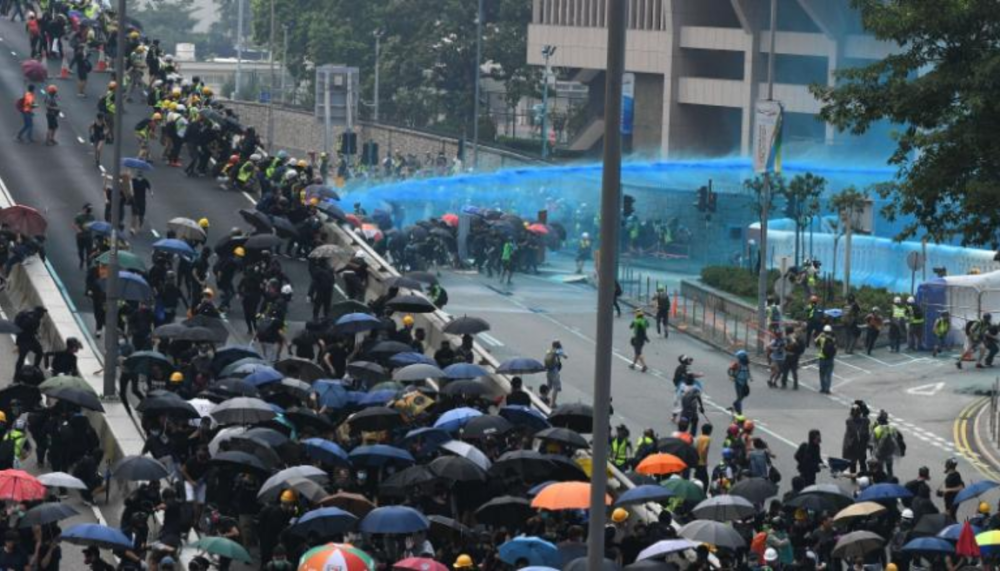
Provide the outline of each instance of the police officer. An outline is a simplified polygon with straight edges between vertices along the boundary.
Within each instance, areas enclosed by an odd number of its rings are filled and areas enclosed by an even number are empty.
[[[893,301],[893,305],[891,309],[890,332],[890,352],[900,353],[900,347],[902,340],[906,334],[907,308],[903,303],[901,297],[895,297]]]
[[[923,310],[917,303],[914,297],[910,296],[907,300],[907,318],[908,326],[907,330],[908,334],[908,349],[912,351],[919,351],[923,349],[922,345],[922,341],[925,319],[925,315]]]
[[[625,425],[619,425],[616,429],[616,435],[611,441],[611,459],[613,464],[620,470],[625,470],[628,466],[633,452],[633,448],[629,439],[630,433],[628,429]]]

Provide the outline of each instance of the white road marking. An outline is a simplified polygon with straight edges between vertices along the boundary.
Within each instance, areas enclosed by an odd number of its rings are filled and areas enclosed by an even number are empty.
[[[59,115],[60,118],[65,118],[65,114],[62,112],[60,112]]]
[[[253,204],[256,204],[256,200],[250,195],[247,192],[243,191],[241,193],[247,200]]]
[[[150,230],[153,236],[158,239],[160,238],[160,234],[154,229],[152,229]]]
[[[106,174],[106,170],[104,166],[103,165],[99,165],[99,168],[102,173],[102,174]]]
[[[77,139],[80,144],[86,144],[85,140],[82,137],[78,136]]]
[[[944,382],[938,382],[923,385],[911,388],[906,391],[909,394],[924,396],[934,396],[944,388],[945,384]]]
[[[505,345],[500,340],[493,336],[486,333],[479,334],[480,339],[484,340],[489,344],[496,347],[502,347]]]
[[[15,51],[14,52],[12,49],[11,54],[15,56],[17,55]]]

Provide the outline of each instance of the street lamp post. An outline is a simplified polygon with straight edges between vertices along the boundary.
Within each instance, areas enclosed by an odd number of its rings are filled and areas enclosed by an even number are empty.
[[[476,34],[476,63],[474,77],[473,145],[473,169],[478,169],[479,147],[479,127],[480,105],[480,79],[481,69],[483,24],[484,12],[484,0],[479,0],[478,4]]]
[[[550,59],[556,51],[556,46],[547,45],[542,48],[542,53],[545,63],[545,68],[543,82],[543,94],[541,126],[542,149],[541,154],[542,160],[548,157],[547,109],[548,97],[548,85],[551,74]]]
[[[269,43],[269,92],[267,112],[267,145],[269,150],[274,148],[274,115],[273,111],[274,95],[274,90],[276,82],[275,67],[275,0],[270,0],[270,20]]]
[[[281,78],[281,101],[283,105],[287,103],[286,94],[286,81],[288,73],[287,57],[288,47],[288,24],[282,24],[283,32],[283,39],[282,62],[283,66]]]
[[[383,34],[382,30],[378,29],[373,32],[375,40],[375,54],[374,77],[374,121],[378,124],[380,116],[379,112],[380,96],[380,41]]]
[[[243,52],[244,30],[244,4],[245,0],[237,0],[238,9],[237,36],[236,46],[237,54],[237,62],[235,74],[235,86],[233,98],[238,100],[242,81],[242,68]]]
[[[760,260],[758,282],[758,302],[757,306],[758,330],[758,352],[763,352],[763,333],[766,329],[766,304],[768,271],[767,267],[768,227],[768,221],[772,190],[771,178],[772,172],[765,172],[764,176],[761,203],[761,222],[759,256]],[[770,0],[770,19],[769,52],[767,72],[767,101],[773,101],[774,83],[774,75],[777,16],[777,0]]]

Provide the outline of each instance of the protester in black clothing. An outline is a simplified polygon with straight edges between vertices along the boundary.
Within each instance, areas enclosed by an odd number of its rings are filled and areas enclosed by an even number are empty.
[[[512,405],[525,406],[531,406],[531,396],[524,389],[524,381],[519,377],[515,377],[510,380],[510,392],[507,396],[506,402],[508,406]]]
[[[15,339],[15,343],[18,353],[15,369],[15,377],[23,366],[29,353],[34,353],[34,364],[37,368],[41,364],[44,354],[42,346],[38,338],[42,320],[48,311],[44,306],[38,306],[33,309],[22,311],[15,316],[14,323],[20,330]]]
[[[136,171],[131,180],[132,199],[131,202],[131,233],[134,235],[142,229],[144,224],[147,202],[147,194],[152,194],[151,184],[141,171]]]
[[[816,482],[816,477],[823,465],[821,450],[821,435],[819,430],[814,429],[809,431],[808,441],[801,444],[795,454],[798,472],[804,486],[814,485]]]
[[[83,551],[84,559],[84,563],[88,566],[91,571],[115,571],[115,568],[109,563],[103,560],[100,556],[100,549],[94,546],[88,546]]]
[[[77,359],[76,355],[83,347],[81,342],[74,337],[70,337],[65,340],[66,347],[63,351],[46,353],[47,362],[46,366],[50,368],[53,375],[64,375],[81,376],[77,364]]]
[[[330,266],[323,259],[310,265],[310,270],[311,282],[307,297],[312,303],[312,314],[314,320],[318,319],[321,313],[325,319],[329,317],[335,282],[335,274]]]

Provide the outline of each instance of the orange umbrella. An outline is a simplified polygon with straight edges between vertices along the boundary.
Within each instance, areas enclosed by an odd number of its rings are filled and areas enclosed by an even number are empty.
[[[666,453],[658,453],[648,456],[642,460],[635,470],[639,473],[646,475],[660,475],[677,473],[683,471],[688,467],[686,463],[678,457],[674,455]]]
[[[447,213],[440,218],[449,226],[453,228],[459,226],[459,218],[457,214],[451,213]]]
[[[586,482],[561,482],[547,486],[535,496],[531,503],[531,507],[538,509],[556,510],[589,509],[590,503],[591,485]],[[612,501],[611,497],[605,494],[605,504],[610,505]]]

